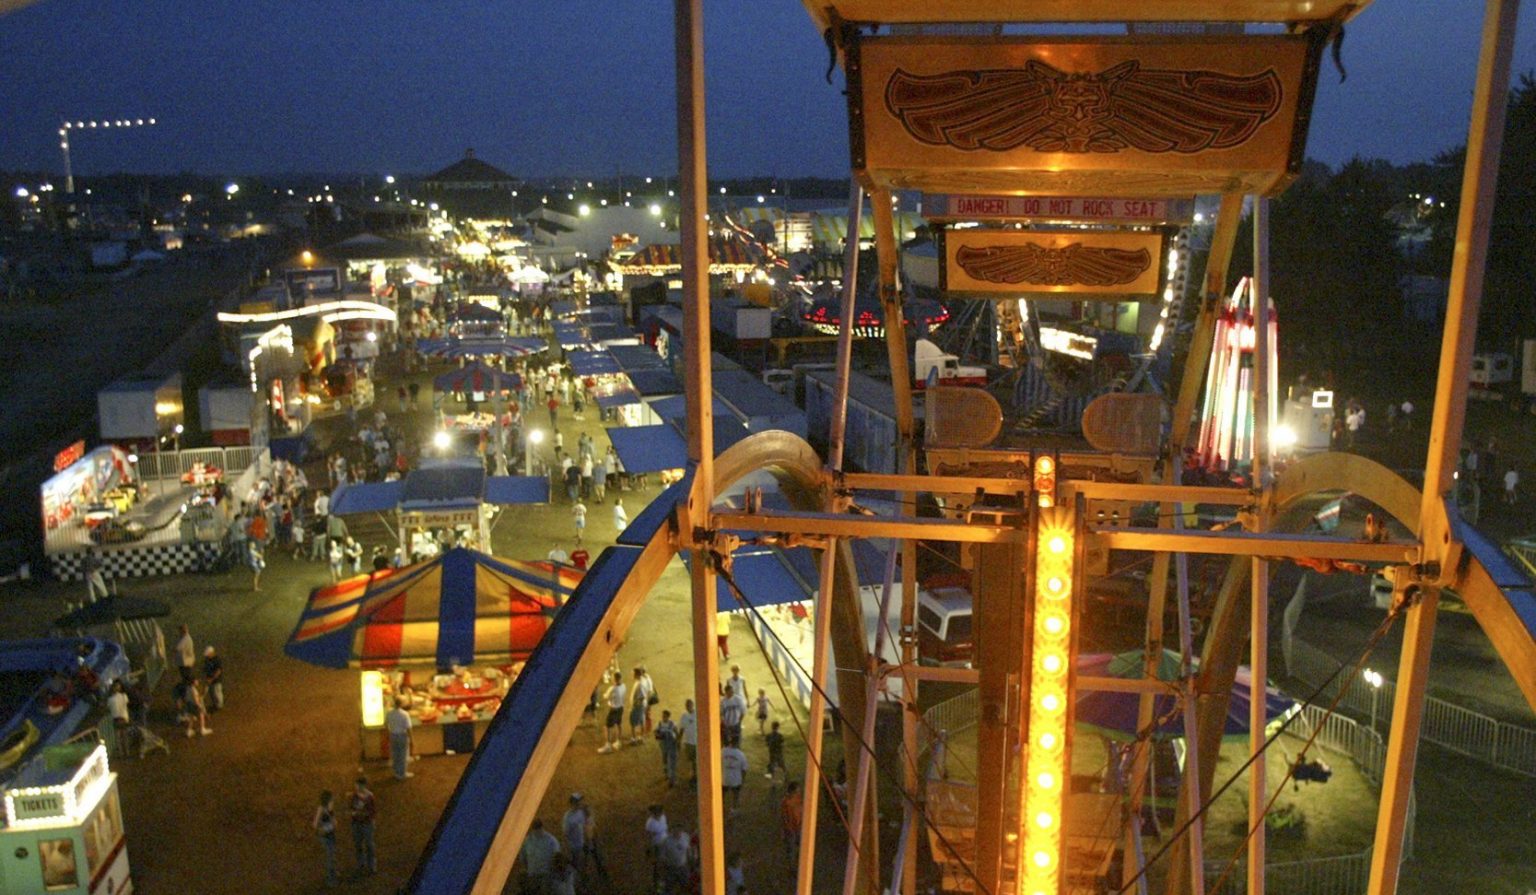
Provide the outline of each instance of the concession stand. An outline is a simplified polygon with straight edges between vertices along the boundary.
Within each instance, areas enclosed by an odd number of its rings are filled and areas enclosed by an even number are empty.
[[[357,577],[314,590],[285,649],[289,656],[324,667],[360,669],[360,750],[363,758],[385,758],[390,752],[384,717],[397,699],[404,699],[414,725],[414,749],[419,755],[472,752],[531,652],[581,579],[582,572],[569,566],[502,559],[464,548],[454,548],[427,562]]]

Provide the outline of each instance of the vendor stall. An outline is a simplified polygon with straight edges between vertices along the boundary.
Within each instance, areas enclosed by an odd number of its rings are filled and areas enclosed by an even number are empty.
[[[129,453],[115,446],[106,445],[73,458],[67,464],[62,461],[72,458],[61,455],[60,462],[56,463],[57,473],[43,483],[41,490],[45,534],[69,525],[81,525],[92,528],[127,512],[139,498],[140,484]]]
[[[547,562],[517,562],[457,547],[428,562],[358,577],[314,591],[285,650],[290,656],[324,667],[361,669],[361,753],[365,759],[388,756],[388,735],[383,726],[385,713],[401,698],[415,725],[414,748],[420,754],[471,752],[528,656],[580,580],[581,571]]]

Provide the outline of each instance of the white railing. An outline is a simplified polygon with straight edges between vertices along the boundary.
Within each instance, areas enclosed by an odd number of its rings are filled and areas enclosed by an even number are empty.
[[[1354,854],[1289,862],[1269,863],[1265,869],[1265,891],[1274,895],[1363,895],[1368,885],[1371,860],[1371,849]],[[1246,862],[1239,861],[1233,866],[1218,888],[1208,890],[1211,895],[1246,895]],[[1206,862],[1206,879],[1213,882],[1227,867],[1223,862]]]
[[[147,480],[179,479],[191,471],[197,463],[222,469],[227,480],[234,478],[251,465],[256,450],[249,446],[192,448],[175,451],[152,451],[138,454],[137,466],[140,476]]]
[[[1425,741],[1514,773],[1536,777],[1536,729],[1511,724],[1436,697],[1425,696],[1421,738]],[[1319,701],[1327,704],[1347,682],[1351,684],[1338,705],[1358,717],[1370,718],[1380,723],[1389,724],[1395,693],[1395,682],[1385,679],[1379,688],[1373,688],[1363,681],[1346,682],[1341,679],[1335,681],[1320,694]],[[1311,687],[1320,686],[1339,666],[1339,660],[1299,639],[1293,639],[1289,675]]]

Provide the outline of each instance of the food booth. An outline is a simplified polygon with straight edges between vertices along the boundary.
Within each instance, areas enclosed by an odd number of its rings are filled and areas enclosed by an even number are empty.
[[[580,570],[551,563],[507,560],[464,548],[454,548],[427,562],[356,577],[314,591],[285,650],[290,656],[324,667],[360,669],[360,751],[363,758],[388,758],[389,738],[383,723],[396,698],[404,699],[414,725],[413,743],[416,754],[451,754],[473,751],[524,663],[582,577]]]

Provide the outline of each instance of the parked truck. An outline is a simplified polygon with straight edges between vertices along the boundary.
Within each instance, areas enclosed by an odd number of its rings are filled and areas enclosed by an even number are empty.
[[[930,382],[948,385],[971,385],[984,387],[988,381],[985,368],[973,366],[962,366],[955,355],[945,353],[932,341],[925,339],[916,339],[913,368],[914,388],[923,390]]]

